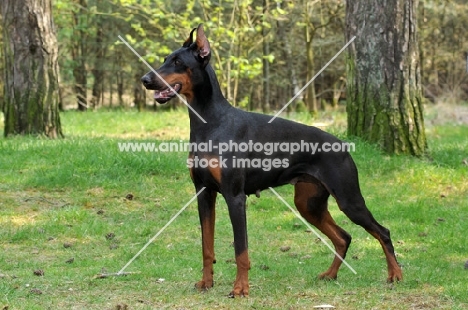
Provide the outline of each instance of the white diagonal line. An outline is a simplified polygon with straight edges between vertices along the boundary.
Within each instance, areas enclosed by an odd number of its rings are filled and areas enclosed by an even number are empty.
[[[136,50],[124,39],[119,35],[118,34],[119,39],[146,65],[171,91],[176,94],[181,101],[196,115],[197,115],[200,120],[204,123],[208,123],[195,111],[195,109],[188,104],[186,100],[169,85],[156,71],[152,66],[148,64]]]
[[[354,274],[357,274],[357,272],[339,255],[321,236],[301,215],[293,208],[271,187],[269,187],[269,189],[292,211],[294,215],[302,221],[319,239],[337,256]]]
[[[197,198],[205,189],[207,187],[203,187],[197,192],[195,196],[194,196],[180,209],[178,213],[173,216],[164,227],[159,230],[143,247],[116,275],[118,275],[122,274],[127,267],[148,247],[172,222]]]
[[[268,123],[270,123],[274,120],[288,107],[291,102],[295,99],[313,82],[338,56],[353,42],[356,37],[357,36],[353,36],[350,41],[346,43],[340,51],[332,58],[330,60],[314,77],[297,92],[290,100],[287,104],[272,117]]]

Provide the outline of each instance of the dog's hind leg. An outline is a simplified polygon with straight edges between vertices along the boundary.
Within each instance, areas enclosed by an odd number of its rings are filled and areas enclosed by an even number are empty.
[[[365,205],[364,199],[358,202],[342,198],[339,194],[335,197],[341,210],[356,224],[361,226],[374,237],[379,241],[383,249],[387,261],[388,275],[387,282],[399,281],[403,279],[402,272],[397,262],[392,242],[390,236],[390,231],[386,228],[377,222]]]
[[[351,236],[344,230],[335,223],[328,210],[327,203],[329,194],[325,187],[318,181],[313,182],[299,182],[295,184],[295,192],[294,201],[297,208],[300,213],[305,219],[316,227],[331,240],[335,248],[336,253],[340,255],[344,260],[348,248],[351,242]],[[338,271],[342,262],[336,255],[331,265],[327,271],[319,275],[319,279],[336,279]]]
[[[356,224],[361,226],[379,241],[386,257],[388,272],[387,282],[399,281],[403,279],[402,272],[397,262],[389,230],[377,222],[367,207],[361,193],[358,180],[357,170],[350,156],[343,161],[343,165],[339,167],[334,167],[334,169],[328,169],[323,181],[329,192],[333,195],[337,202],[340,209]]]

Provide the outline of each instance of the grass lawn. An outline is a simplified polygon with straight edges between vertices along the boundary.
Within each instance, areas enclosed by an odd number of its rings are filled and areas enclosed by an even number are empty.
[[[133,275],[100,279],[94,277],[100,272],[118,272],[193,196],[194,192],[185,163],[187,153],[119,152],[118,142],[136,141],[187,140],[189,132],[187,111],[145,112],[121,112],[66,112],[61,115],[66,139],[54,141],[39,138],[19,137],[0,140],[0,308],[9,309],[309,309],[317,305],[328,304],[340,309],[468,309],[468,270],[463,267],[468,258],[468,125],[453,122],[432,124],[428,119],[429,156],[423,159],[383,155],[374,147],[357,139],[353,156],[359,169],[361,186],[368,205],[376,218],[391,230],[398,258],[403,267],[404,281],[396,284],[386,284],[386,264],[380,244],[361,228],[351,223],[338,209],[335,202],[330,198],[330,209],[337,222],[354,237],[347,258],[357,275],[342,265],[337,281],[320,281],[315,277],[330,265],[333,255],[269,190],[262,192],[261,198],[248,197],[249,242],[252,267],[250,274],[251,289],[249,298],[230,299],[226,297],[232,288],[235,272],[232,232],[225,202],[220,198],[217,203],[215,287],[206,293],[196,292],[193,284],[201,278],[201,242],[196,203],[191,204],[126,270]],[[322,115],[336,121],[327,130],[344,137],[344,113]],[[292,205],[293,186],[276,189]],[[294,114],[295,119],[310,123],[310,119]],[[284,245],[291,248],[285,252],[280,250]]]

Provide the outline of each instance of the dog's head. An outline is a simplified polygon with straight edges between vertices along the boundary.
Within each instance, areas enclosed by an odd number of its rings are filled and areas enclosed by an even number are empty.
[[[189,102],[193,99],[193,87],[199,77],[198,72],[206,67],[209,62],[211,55],[210,45],[205,35],[202,23],[197,27],[192,30],[187,40],[183,43],[182,47],[175,51],[165,58],[164,62],[161,67],[156,70],[152,70],[143,76],[141,80],[144,86],[149,90],[155,90],[154,98],[157,102],[163,104],[179,94],[184,94]],[[193,35],[196,31],[196,39],[194,43],[193,39]]]

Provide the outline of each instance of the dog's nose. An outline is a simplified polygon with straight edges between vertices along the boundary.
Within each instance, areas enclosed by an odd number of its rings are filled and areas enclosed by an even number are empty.
[[[145,74],[141,79],[141,81],[145,87],[149,85],[151,82],[151,80],[149,76],[147,75],[149,74]]]

